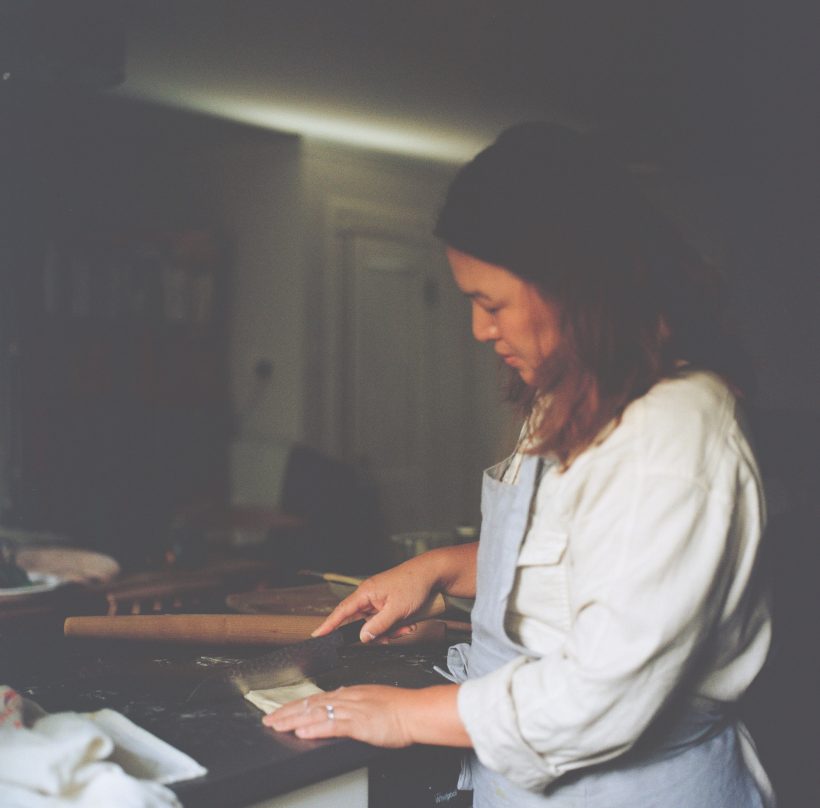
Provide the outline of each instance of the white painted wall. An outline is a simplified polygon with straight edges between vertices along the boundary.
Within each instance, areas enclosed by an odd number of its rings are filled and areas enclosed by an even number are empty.
[[[268,134],[245,138],[238,135],[192,156],[199,172],[200,193],[209,196],[213,216],[225,229],[232,246],[230,340],[231,393],[238,437],[287,443],[304,437],[304,404],[306,325],[303,316],[307,292],[302,247],[301,145],[298,138]],[[260,383],[254,372],[259,360],[270,360],[273,370],[270,380]]]

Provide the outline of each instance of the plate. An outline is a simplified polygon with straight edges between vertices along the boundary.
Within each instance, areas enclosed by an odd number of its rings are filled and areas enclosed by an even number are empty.
[[[52,590],[66,582],[62,579],[55,575],[40,573],[29,573],[30,585],[17,587],[5,588],[0,588],[0,598],[16,597],[28,595],[32,595]]]
[[[119,574],[120,570],[119,564],[111,557],[97,552],[75,548],[38,546],[39,547],[23,547],[18,550],[16,556],[16,563],[27,572],[32,579],[35,575],[55,577],[63,582],[88,583],[93,582],[108,582]],[[32,587],[24,587],[26,591]]]

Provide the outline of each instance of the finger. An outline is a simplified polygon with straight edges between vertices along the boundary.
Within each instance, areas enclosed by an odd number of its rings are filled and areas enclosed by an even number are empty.
[[[396,639],[400,637],[415,633],[417,632],[419,627],[417,623],[404,624],[395,628],[391,631],[386,639]]]
[[[305,739],[323,738],[344,736],[346,733],[342,728],[342,723],[343,719],[339,714],[339,710],[338,706],[328,704],[318,705],[324,712],[324,716],[320,719],[314,722],[302,724],[295,729],[294,733],[297,737]]]
[[[360,634],[360,638],[363,643],[370,642],[385,635],[390,635],[393,630],[400,631],[402,630],[396,626],[405,616],[386,605],[385,608],[378,612],[365,622]]]
[[[332,720],[327,720],[323,722],[308,725],[297,728],[294,733],[299,739],[313,739],[339,737],[344,737],[346,734],[338,719]]]
[[[356,591],[338,604],[338,605],[310,635],[316,637],[326,634],[352,619],[365,617],[372,612],[372,605],[368,597]]]
[[[310,698],[305,698],[289,702],[277,708],[270,713],[263,716],[262,723],[268,726],[273,726],[289,720],[294,720],[298,717],[302,717],[307,718],[312,705]]]
[[[412,623],[392,627],[389,631],[372,640],[375,644],[386,645],[396,643],[406,643],[413,640],[415,635],[418,631],[418,624]]]
[[[446,638],[447,627],[445,621],[435,620],[424,620],[417,623],[411,624],[406,627],[411,630],[405,631],[403,627],[392,634],[388,641],[391,644],[415,644],[444,641]]]
[[[307,699],[299,702],[292,702],[286,705],[263,718],[263,724],[272,728],[279,732],[293,731],[306,727],[324,723],[330,720],[330,715],[325,704],[311,701]]]

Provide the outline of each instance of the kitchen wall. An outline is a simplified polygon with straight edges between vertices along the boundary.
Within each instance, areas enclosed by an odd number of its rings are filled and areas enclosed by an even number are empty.
[[[418,528],[477,522],[480,472],[506,450],[507,419],[499,404],[496,366],[490,350],[473,344],[469,332],[468,308],[451,281],[440,246],[429,233],[455,167],[256,131],[236,132],[220,142],[192,148],[189,158],[197,184],[196,195],[213,221],[219,221],[233,247],[230,334],[231,397],[234,410],[233,480],[258,479],[252,490],[242,481],[235,495],[259,500],[261,491],[269,490],[271,505],[281,487],[282,457],[293,442],[302,442],[334,457],[344,457],[339,378],[336,357],[342,318],[336,244],[339,211],[354,215],[359,227],[374,233],[387,228],[428,245],[439,290],[435,362],[439,395],[425,451],[437,453],[431,465],[431,522]],[[259,377],[260,362],[269,363],[270,377]]]
[[[59,123],[76,134],[86,127],[104,147],[105,159],[116,171],[83,178],[75,165],[72,181],[84,200],[80,212],[62,182],[48,209],[101,223],[153,224],[190,221],[218,223],[231,246],[229,364],[233,438],[277,449],[299,440],[334,455],[339,451],[338,426],[334,421],[334,371],[329,351],[336,337],[332,212],[345,208],[377,221],[385,215],[404,217],[413,232],[427,234],[455,166],[340,147],[179,113],[136,107],[125,116],[135,122],[127,139],[101,128],[92,104]],[[729,279],[738,327],[758,361],[760,379],[759,404],[766,409],[815,416],[820,410],[820,370],[818,363],[820,293],[816,279],[816,248],[807,179],[794,172],[752,176],[696,171],[652,178],[653,192],[677,216],[698,243],[722,265]],[[440,263],[441,301],[453,317],[441,317],[443,336],[454,351],[443,357],[439,372],[447,378],[460,355],[468,358],[461,382],[469,403],[459,417],[443,422],[431,438],[437,445],[453,436],[457,450],[444,461],[443,479],[457,479],[457,510],[465,522],[477,519],[477,480],[481,468],[498,459],[514,429],[499,402],[496,370],[489,350],[470,343],[464,304],[449,285],[445,266]],[[40,195],[53,179],[44,174],[36,178]]]
[[[303,399],[307,334],[303,314],[307,289],[303,241],[302,148],[299,138],[256,130],[238,131],[218,143],[192,149],[190,158],[198,184],[197,193],[209,211],[209,218],[220,223],[231,245],[230,358],[231,395],[236,436],[266,439],[301,440],[305,431]]]

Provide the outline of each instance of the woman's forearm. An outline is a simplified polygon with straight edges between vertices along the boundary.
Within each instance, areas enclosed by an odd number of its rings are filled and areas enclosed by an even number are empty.
[[[468,543],[432,550],[419,557],[434,568],[438,588],[445,593],[457,597],[474,597],[476,588],[476,563],[478,542]]]

